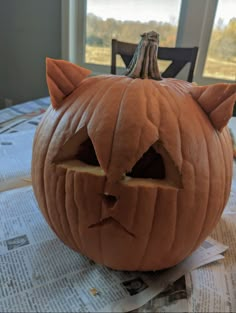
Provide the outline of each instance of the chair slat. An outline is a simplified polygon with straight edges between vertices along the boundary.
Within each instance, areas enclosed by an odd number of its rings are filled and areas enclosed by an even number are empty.
[[[173,62],[165,69],[166,70],[162,73],[162,77],[175,77],[182,69],[187,63],[191,63],[190,64],[187,75],[187,81],[192,82],[198,51],[198,47],[189,47],[185,48],[179,47],[158,47],[158,59],[163,60],[168,60]],[[126,67],[127,68],[132,58],[134,53],[137,46],[136,44],[119,41],[115,39],[112,39],[112,49],[111,70],[111,74],[116,74],[116,56],[120,55]]]

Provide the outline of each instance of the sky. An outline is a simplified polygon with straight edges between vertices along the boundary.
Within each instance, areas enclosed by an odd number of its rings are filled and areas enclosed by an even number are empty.
[[[138,20],[143,22],[152,20],[161,21],[165,21],[170,22],[177,24],[180,10],[181,0],[121,0],[117,1],[111,0],[87,0],[87,12],[92,13],[103,18],[104,20],[108,18],[113,18],[119,20]],[[236,0],[219,0],[218,6],[215,19],[216,21],[221,17],[226,25],[231,18],[236,16]]]
[[[223,18],[224,22],[227,24],[231,18],[236,17],[236,0],[219,0],[217,9],[216,14],[215,21],[218,21],[219,18]]]
[[[178,13],[180,9],[181,0],[166,0],[162,1],[158,0],[120,0],[116,1],[112,0],[87,0],[87,12],[90,13],[90,12],[105,19],[113,17],[118,20],[138,20],[143,22],[153,20],[167,21],[169,22],[172,17],[176,17],[176,24],[178,20]]]

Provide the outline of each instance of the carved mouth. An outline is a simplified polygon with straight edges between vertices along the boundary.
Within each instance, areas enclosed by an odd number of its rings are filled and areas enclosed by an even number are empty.
[[[97,223],[90,225],[89,228],[102,227],[104,225],[115,224],[117,225],[122,229],[130,236],[134,238],[135,238],[135,235],[124,227],[123,225],[113,218],[112,217],[109,217],[105,218]]]

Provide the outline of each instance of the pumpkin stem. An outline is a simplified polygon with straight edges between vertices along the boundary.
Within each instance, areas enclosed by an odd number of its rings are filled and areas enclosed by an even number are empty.
[[[159,41],[159,34],[153,31],[145,33],[141,34],[141,39],[136,49],[133,57],[126,71],[125,75],[132,78],[143,78],[141,79],[150,78],[156,80],[162,80],[159,70],[157,60],[157,56]]]

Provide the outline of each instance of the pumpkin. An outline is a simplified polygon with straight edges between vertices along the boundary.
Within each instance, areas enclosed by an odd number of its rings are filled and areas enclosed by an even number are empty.
[[[47,80],[52,104],[48,109],[37,129],[34,140],[32,163],[32,181],[34,192],[40,208],[46,220],[56,234],[65,244],[95,261],[114,269],[125,270],[155,270],[167,268],[176,264],[192,253],[211,232],[219,220],[230,193],[232,174],[233,155],[231,138],[226,125],[232,114],[235,98],[236,84],[220,84],[205,86],[197,86],[185,81],[172,78],[162,79],[158,69],[157,59],[158,37],[155,31],[143,34],[132,62],[126,76],[110,75],[90,76],[90,71],[64,60],[47,59]]]

